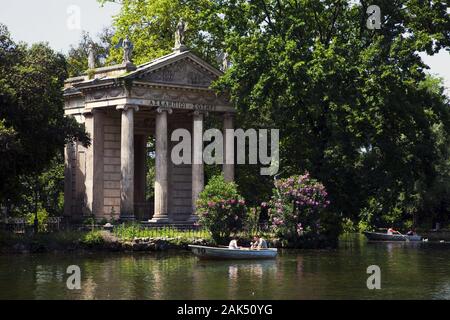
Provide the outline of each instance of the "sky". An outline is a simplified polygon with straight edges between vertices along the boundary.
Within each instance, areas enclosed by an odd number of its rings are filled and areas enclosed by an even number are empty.
[[[51,47],[64,53],[68,52],[70,45],[76,45],[81,38],[82,31],[88,31],[94,39],[106,27],[111,26],[113,16],[120,12],[120,4],[108,3],[101,7],[99,3],[95,0],[0,0],[0,22],[6,25],[15,41],[24,41],[28,43],[32,43],[44,41],[49,43]]]
[[[106,27],[110,26],[114,17],[120,10],[120,4],[108,3],[102,6],[95,0],[0,0],[0,22],[6,25],[15,41],[24,41],[28,43],[32,43],[44,41],[49,43],[51,47],[60,52],[67,53],[71,45],[76,45],[79,41],[83,30],[88,31],[94,39]],[[430,73],[444,78],[447,93],[450,97],[450,53],[442,50],[438,55],[432,56],[421,55],[423,59],[431,68]]]

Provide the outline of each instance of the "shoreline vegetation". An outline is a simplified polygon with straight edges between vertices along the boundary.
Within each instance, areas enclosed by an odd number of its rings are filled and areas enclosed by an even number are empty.
[[[0,231],[0,254],[25,254],[48,253],[63,253],[85,251],[124,252],[162,252],[172,250],[188,250],[188,245],[216,246],[217,244],[206,230],[199,230],[194,233],[190,232],[170,230],[156,234],[154,230],[140,228],[135,225],[118,225],[114,231],[99,230],[83,231],[63,231],[51,233],[27,234],[15,234],[10,232]],[[302,239],[295,243],[283,241],[269,234],[263,234],[271,247],[286,249],[335,249],[338,244],[324,238]],[[420,232],[422,236],[432,242],[450,241],[450,230],[444,229],[437,231]],[[241,234],[237,236],[240,246],[250,246],[251,236],[247,234]],[[349,235],[362,233],[343,233],[341,240]]]
[[[51,233],[25,234],[16,234],[9,232],[0,231],[0,254],[18,254],[83,251],[128,252],[158,252],[172,250],[188,250],[188,245],[195,244],[195,245],[216,246],[217,244],[206,230],[191,232],[169,230],[157,233],[153,230],[140,228],[135,225],[121,225],[116,227],[114,231],[99,230],[83,231],[63,231]],[[264,234],[270,247],[304,249],[333,248],[337,245],[322,237],[303,239],[295,243],[290,243],[281,240],[269,234]],[[240,246],[250,246],[252,236],[243,233],[238,236]]]

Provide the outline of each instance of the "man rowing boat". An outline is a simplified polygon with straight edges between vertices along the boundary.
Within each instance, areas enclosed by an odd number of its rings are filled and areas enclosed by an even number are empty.
[[[401,235],[401,234],[400,232],[395,230],[396,229],[390,228],[389,228],[387,232],[388,235],[392,235],[396,234]]]
[[[264,239],[259,235],[258,235],[254,237],[254,241],[251,246],[251,249],[255,250],[267,249],[268,247],[266,240]]]

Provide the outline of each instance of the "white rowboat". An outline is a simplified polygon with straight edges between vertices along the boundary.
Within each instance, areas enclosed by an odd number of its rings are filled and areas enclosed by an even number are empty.
[[[422,237],[418,235],[406,235],[394,234],[390,235],[386,233],[368,232],[364,232],[364,233],[368,239],[368,240],[373,241],[421,241]]]
[[[232,260],[257,259],[273,259],[277,257],[278,251],[277,249],[263,249],[259,250],[241,249],[234,249],[213,247],[199,246],[193,245],[189,245],[189,247],[194,254],[201,259],[228,259]]]

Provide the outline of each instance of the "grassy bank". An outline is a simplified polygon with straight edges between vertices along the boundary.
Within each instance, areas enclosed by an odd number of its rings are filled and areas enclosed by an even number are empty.
[[[130,241],[137,238],[163,238],[170,239],[174,238],[186,241],[192,241],[200,239],[210,240],[210,233],[203,229],[193,230],[179,230],[175,228],[170,227],[154,228],[146,228],[139,225],[120,225],[115,228],[113,234],[118,238],[124,241]]]
[[[162,251],[170,249],[187,249],[188,245],[193,243],[202,244],[210,244],[207,232],[203,231],[196,232],[188,231],[178,231],[167,228],[155,230],[138,228],[137,226],[118,226],[114,232],[103,231],[99,230],[89,231],[64,231],[52,233],[32,235],[18,234],[7,232],[0,232],[0,253],[36,253],[58,251],[91,250],[118,251]]]
[[[93,250],[110,251],[142,252],[163,251],[171,249],[186,250],[189,244],[215,245],[208,231],[201,229],[180,230],[172,227],[147,228],[137,225],[124,225],[116,226],[113,232],[100,230],[88,231],[64,231],[52,233],[32,235],[16,234],[8,232],[0,232],[0,253],[36,253],[58,251]],[[268,241],[271,247],[305,249],[326,248],[335,246],[322,238],[305,238],[295,243],[289,243],[276,239],[272,234],[263,234],[264,238]],[[246,233],[242,233],[237,236],[240,246],[249,246],[253,236]]]

